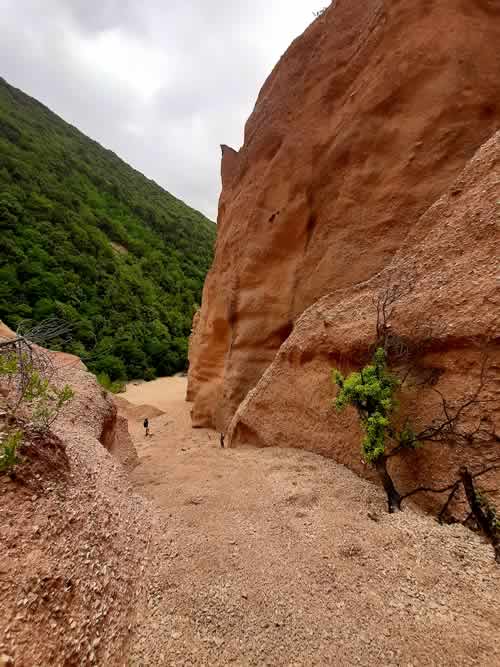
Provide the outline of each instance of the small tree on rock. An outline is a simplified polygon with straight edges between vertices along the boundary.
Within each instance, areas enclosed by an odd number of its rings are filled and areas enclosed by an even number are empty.
[[[471,512],[463,522],[467,525],[470,519],[489,540],[494,548],[496,560],[500,563],[500,518],[492,502],[477,485],[477,480],[488,473],[500,469],[500,436],[496,433],[494,424],[485,409],[487,401],[483,398],[488,372],[488,355],[484,352],[477,387],[457,401],[451,401],[434,386],[437,377],[431,372],[423,381],[439,398],[438,415],[432,422],[416,430],[408,418],[404,419],[398,410],[397,393],[403,391],[407,380],[415,370],[415,360],[424,347],[424,342],[418,351],[394,331],[390,323],[393,312],[402,298],[411,292],[413,282],[408,278],[400,284],[392,285],[381,291],[375,301],[377,316],[375,338],[375,351],[372,361],[359,371],[353,372],[346,377],[337,370],[333,370],[333,382],[339,389],[334,403],[339,412],[349,405],[356,409],[364,435],[361,447],[364,460],[375,467],[387,496],[389,512],[399,511],[404,500],[421,493],[447,494],[446,499],[438,514],[439,521],[444,521],[453,500],[462,488]],[[452,483],[440,487],[420,486],[402,493],[391,475],[388,465],[389,460],[425,444],[431,446],[460,446],[460,450],[466,452],[476,447],[490,447],[491,453],[487,462],[473,470],[462,464]],[[393,361],[398,370],[390,369],[388,359]]]
[[[398,406],[395,395],[400,385],[400,381],[388,371],[384,348],[377,348],[372,362],[359,371],[354,372],[345,378],[337,369],[333,373],[334,380],[339,389],[335,402],[336,409],[341,412],[346,406],[350,405],[356,408],[364,434],[362,442],[362,453],[365,461],[375,467],[387,494],[389,513],[400,510],[401,497],[395,486],[388,469],[387,462],[391,455],[389,448],[391,443],[396,447],[416,447],[417,441],[408,425],[398,432],[393,425],[393,418]]]
[[[53,382],[56,369],[50,352],[33,343],[32,337],[41,342],[44,335],[50,340],[52,336],[69,333],[64,324],[51,320],[44,325],[39,325],[30,332],[23,333],[12,339],[0,340],[0,391],[0,442],[0,473],[14,474],[16,465],[20,462],[18,452],[24,441],[27,430],[45,434],[49,431],[64,405],[73,398],[75,392],[67,385],[58,388]]]

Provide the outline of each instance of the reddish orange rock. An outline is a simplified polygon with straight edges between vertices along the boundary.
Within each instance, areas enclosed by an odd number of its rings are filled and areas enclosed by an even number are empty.
[[[251,390],[239,407],[228,431],[227,441],[232,446],[243,444],[305,448],[331,457],[370,478],[374,472],[361,461],[360,446],[361,434],[354,409],[338,415],[332,404],[335,391],[331,382],[331,369],[338,366],[344,373],[359,367],[369,359],[369,349],[375,339],[377,298],[388,286],[409,283],[413,289],[396,303],[390,324],[394,333],[420,351],[412,363],[413,369],[402,395],[401,414],[409,416],[417,431],[443,417],[441,398],[436,389],[452,404],[460,405],[477,389],[485,353],[488,357],[480,408],[464,412],[466,430],[474,430],[482,416],[485,431],[500,433],[500,296],[497,283],[499,242],[498,211],[500,192],[500,133],[497,133],[474,157],[454,184],[422,217],[389,267],[371,280],[352,288],[344,288],[319,300],[305,312],[256,387]],[[416,483],[435,487],[456,478],[458,467],[466,461],[476,471],[484,462],[498,460],[498,440],[493,436],[467,448],[432,444],[390,464],[400,490],[413,489]],[[500,475],[498,471],[489,486],[499,487]],[[435,378],[433,385],[423,381],[431,375]]]
[[[338,0],[293,43],[265,84],[245,129],[245,142],[239,153],[223,146],[222,174],[223,188],[220,200],[216,256],[205,286],[202,307],[191,352],[190,385],[194,425],[226,430],[238,407],[265,372],[307,308],[326,295],[336,317],[351,318],[355,330],[361,326],[352,313],[342,313],[336,307],[360,285],[388,266],[427,209],[445,192],[477,150],[500,125],[500,9],[497,2],[485,0],[397,0]],[[310,393],[294,398],[304,411],[309,410]]]

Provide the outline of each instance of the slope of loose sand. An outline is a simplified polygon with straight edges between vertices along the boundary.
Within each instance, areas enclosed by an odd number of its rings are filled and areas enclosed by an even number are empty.
[[[157,408],[162,411],[172,408],[173,404],[185,404],[184,400],[186,389],[187,379],[184,377],[168,377],[159,379],[149,382],[142,382],[138,384],[128,384],[125,392],[119,395],[131,403],[137,405],[150,405]]]
[[[131,403],[157,405],[165,414],[151,420],[153,437],[145,440],[140,423],[130,425],[141,460],[132,477],[136,490],[154,501],[163,525],[154,538],[151,561],[146,564],[147,599],[132,637],[129,665],[400,665],[500,665],[500,604],[499,599],[500,569],[494,563],[490,546],[460,526],[440,527],[434,521],[409,510],[399,515],[387,516],[383,496],[378,489],[332,461],[304,451],[275,449],[220,449],[217,434],[206,430],[192,430],[189,417],[190,405],[183,401],[186,382],[183,378],[171,378],[130,388],[125,396]]]

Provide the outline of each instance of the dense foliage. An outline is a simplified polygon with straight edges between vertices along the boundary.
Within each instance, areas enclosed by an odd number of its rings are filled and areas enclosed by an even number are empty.
[[[341,411],[348,405],[352,405],[357,409],[365,436],[362,443],[362,450],[365,460],[369,463],[374,463],[385,454],[387,436],[392,432],[391,417],[396,406],[394,395],[399,383],[387,370],[385,354],[384,349],[380,348],[376,352],[372,362],[359,371],[351,373],[346,379],[338,370],[334,370],[334,382],[339,388],[335,403],[337,410]],[[407,438],[406,428],[403,437]]]
[[[112,381],[136,377],[149,378],[182,370],[186,367],[187,341],[196,304],[200,302],[203,282],[212,259],[215,225],[55,115],[41,104],[0,79],[0,318],[14,329],[20,320],[31,319],[37,322],[55,315],[73,324],[73,341],[63,348],[81,356],[95,372]]]

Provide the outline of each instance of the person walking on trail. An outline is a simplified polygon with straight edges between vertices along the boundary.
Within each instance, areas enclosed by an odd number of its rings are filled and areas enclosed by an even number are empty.
[[[149,421],[147,417],[144,420],[145,436],[146,438],[151,435],[150,434],[149,425]]]

